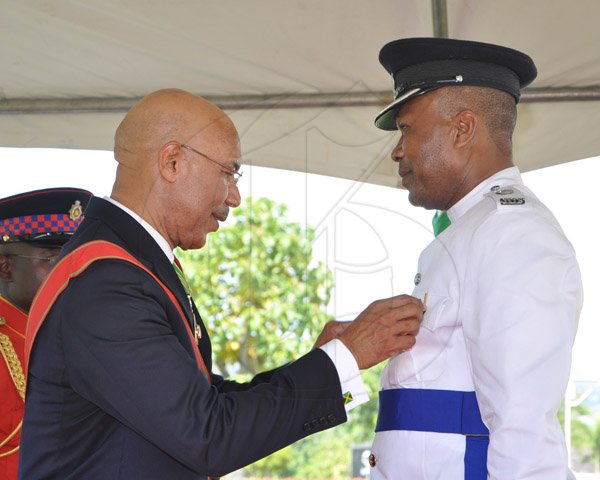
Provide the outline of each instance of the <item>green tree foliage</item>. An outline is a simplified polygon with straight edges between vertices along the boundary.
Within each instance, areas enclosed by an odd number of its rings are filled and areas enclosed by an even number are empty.
[[[235,224],[225,227],[210,235],[206,246],[200,250],[183,253],[185,273],[189,278],[195,301],[208,328],[213,346],[213,363],[224,376],[245,379],[261,371],[273,368],[296,358],[310,349],[318,333],[329,318],[325,309],[330,299],[332,276],[324,264],[312,261],[312,244],[315,234],[314,229],[286,220],[287,207],[264,198],[255,199],[249,198],[240,208],[233,210]]]
[[[590,464],[596,473],[600,472],[600,416],[592,412],[582,403],[572,409],[571,426],[571,442],[574,456],[577,456],[583,464]],[[564,427],[564,401],[559,411],[558,416],[561,423]]]
[[[332,276],[324,264],[312,260],[312,246],[315,236],[314,229],[286,220],[287,207],[264,198],[250,199],[232,213],[236,222],[210,235],[206,246],[202,250],[179,253],[197,305],[210,334],[213,347],[213,361],[218,370],[229,378],[247,379],[257,372],[276,367],[307,352],[329,317],[325,309],[330,299]],[[307,438],[246,468],[246,475],[260,477],[329,478],[348,478],[351,444],[371,443],[378,401],[374,400],[350,412],[350,421],[343,425]],[[378,391],[379,369],[373,369],[362,374],[372,392]]]
[[[264,198],[250,199],[232,213],[236,222],[210,235],[206,246],[202,250],[179,253],[197,305],[210,334],[213,347],[213,363],[223,375],[245,380],[257,373],[283,364],[307,352],[329,317],[325,309],[330,299],[333,276],[324,264],[312,260],[312,246],[315,236],[314,229],[286,220],[287,207]],[[351,411],[348,423],[297,442],[245,469],[246,476],[262,477],[327,478],[349,478],[350,445],[371,443],[376,416],[377,402],[374,398],[369,403]],[[380,368],[363,372],[363,378],[372,392],[378,392]]]
[[[590,415],[591,413],[589,409],[585,404],[581,403],[575,407],[572,407],[571,415],[576,419],[578,417]],[[565,415],[565,403],[564,398],[558,411],[558,418],[560,423],[564,429]]]
[[[581,458],[582,462],[592,464],[595,473],[600,472],[600,416],[596,415],[591,417],[590,417],[588,422],[582,424],[585,426],[577,432],[576,442],[578,451],[581,453]]]

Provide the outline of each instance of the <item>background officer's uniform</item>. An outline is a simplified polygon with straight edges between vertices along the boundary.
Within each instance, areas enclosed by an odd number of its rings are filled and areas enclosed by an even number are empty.
[[[80,223],[83,211],[91,193],[84,190],[69,188],[53,188],[23,193],[0,200],[0,245],[6,245],[18,242],[25,242],[33,246],[44,248],[58,248],[67,241]],[[0,479],[10,479],[17,478],[17,470],[21,424],[24,409],[25,379],[23,369],[24,341],[28,314],[0,294]]]

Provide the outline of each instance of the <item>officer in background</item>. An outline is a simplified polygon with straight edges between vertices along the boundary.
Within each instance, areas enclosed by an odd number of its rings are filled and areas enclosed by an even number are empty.
[[[379,413],[370,461],[372,479],[561,480],[568,477],[567,452],[557,414],[569,377],[572,349],[582,302],[581,276],[573,249],[553,215],[525,185],[512,158],[512,139],[520,90],[533,81],[537,72],[531,57],[512,49],[484,43],[436,38],[399,39],[382,47],[379,60],[394,79],[395,100],[378,115],[374,124],[383,130],[398,130],[401,138],[391,154],[413,205],[447,211],[450,222],[420,255],[413,294],[428,305],[416,343],[412,349],[391,359],[382,374]]]
[[[82,214],[91,193],[84,190],[72,188],[53,188],[19,194],[0,200],[0,399],[0,479],[16,479],[20,433],[24,407],[25,379],[22,365],[27,314],[36,291],[58,255],[61,247],[72,235],[82,219]]]

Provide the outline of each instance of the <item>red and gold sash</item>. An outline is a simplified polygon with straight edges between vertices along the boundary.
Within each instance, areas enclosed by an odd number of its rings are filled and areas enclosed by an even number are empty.
[[[107,241],[97,240],[82,245],[61,259],[46,278],[37,292],[30,310],[25,343],[25,371],[27,372],[32,349],[37,333],[55,302],[68,285],[69,281],[82,273],[95,261],[109,259],[114,259],[126,261],[135,265],[152,277],[165,292],[179,313],[187,331],[189,339],[192,344],[197,363],[202,373],[210,384],[210,374],[200,353],[184,313],[175,296],[161,280],[138,260],[120,246]]]

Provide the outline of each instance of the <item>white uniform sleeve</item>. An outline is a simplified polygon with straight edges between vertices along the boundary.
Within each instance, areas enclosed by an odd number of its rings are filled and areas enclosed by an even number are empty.
[[[356,360],[352,354],[342,341],[334,339],[320,347],[332,360],[337,370],[339,377],[344,397],[348,399],[345,406],[347,412],[369,400],[368,391],[362,379]]]
[[[474,247],[470,253],[470,273],[463,287],[473,289],[475,301],[465,307],[474,311],[464,311],[464,318],[473,318],[464,327],[476,393],[484,422],[490,430],[490,442],[488,452],[488,479],[493,480],[542,480],[567,478],[567,463],[562,431],[556,415],[565,391],[569,376],[572,350],[582,299],[580,272],[571,246],[560,230],[549,222],[547,218],[502,212],[491,216],[474,235]],[[495,221],[504,215],[512,215],[510,220]]]

